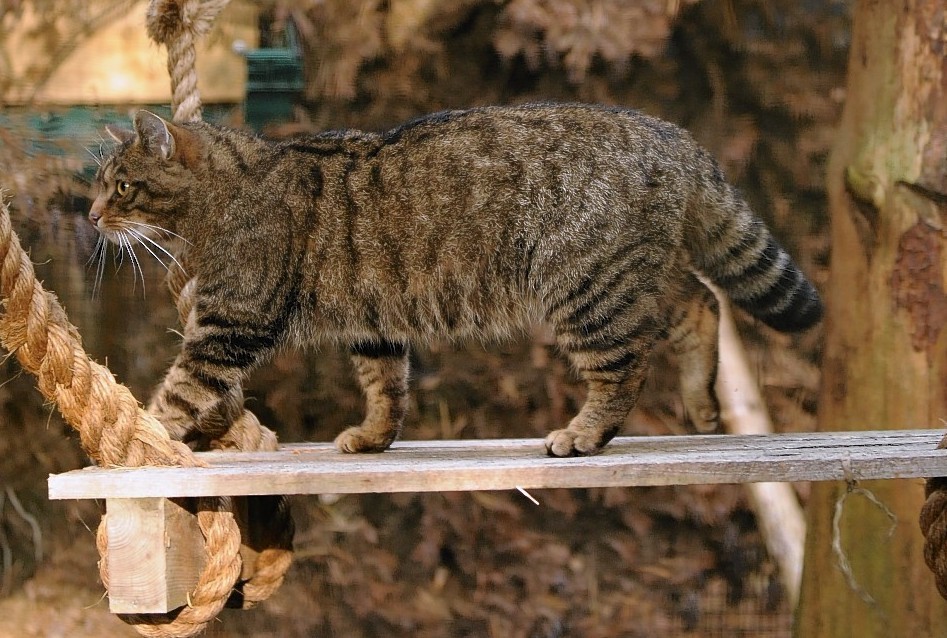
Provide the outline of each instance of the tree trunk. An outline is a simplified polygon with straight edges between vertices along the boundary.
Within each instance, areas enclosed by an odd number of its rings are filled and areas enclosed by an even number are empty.
[[[832,259],[819,422],[821,430],[944,428],[947,415],[947,332],[942,329],[947,321],[947,248],[944,227],[947,209],[947,0],[860,1],[855,4],[846,104],[826,177],[832,220]],[[947,603],[939,597],[922,557],[923,539],[918,528],[918,515],[924,496],[922,481],[862,482],[898,519],[890,538],[890,518],[861,492],[848,495],[840,521],[840,546],[850,565],[850,580],[843,574],[832,546],[834,505],[847,488],[844,484],[816,484],[809,503],[806,560],[795,634],[801,638],[947,636]]]

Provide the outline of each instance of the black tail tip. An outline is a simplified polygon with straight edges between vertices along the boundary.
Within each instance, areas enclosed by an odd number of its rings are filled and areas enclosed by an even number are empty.
[[[753,314],[771,328],[781,332],[801,332],[812,328],[822,320],[824,315],[824,306],[820,297],[814,287],[807,283],[803,288],[795,293],[786,307],[771,313],[760,313],[758,308],[753,308]]]

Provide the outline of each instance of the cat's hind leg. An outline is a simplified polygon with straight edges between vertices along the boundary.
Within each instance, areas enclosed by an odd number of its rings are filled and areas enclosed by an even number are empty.
[[[675,303],[668,311],[667,341],[677,360],[680,372],[680,388],[686,417],[696,430],[703,433],[715,431],[719,426],[720,408],[714,389],[718,365],[719,319],[719,304],[713,293],[692,273],[684,278],[679,303]]]
[[[348,453],[371,452],[381,452],[388,448],[401,431],[407,406],[409,364],[408,349],[405,344],[382,341],[356,343],[351,348],[351,356],[358,380],[366,398],[366,414],[362,423],[345,430],[336,437],[335,445],[340,451]]]
[[[579,413],[566,428],[551,432],[545,439],[547,454],[559,457],[595,454],[619,431],[636,402],[647,373],[648,360],[655,341],[659,334],[658,303],[655,294],[632,295],[624,291],[603,290],[600,295],[593,295],[573,305],[571,310],[551,313],[559,344],[588,385],[587,399]]]

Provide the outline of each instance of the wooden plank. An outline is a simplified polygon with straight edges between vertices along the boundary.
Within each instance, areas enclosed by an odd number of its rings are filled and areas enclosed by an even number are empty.
[[[120,498],[227,495],[456,491],[611,486],[633,486],[854,479],[911,478],[947,475],[947,451],[935,449],[944,432],[931,430],[750,435],[622,437],[611,442],[601,454],[593,457],[558,459],[545,456],[541,440],[533,439],[396,442],[390,451],[375,455],[343,455],[326,442],[283,445],[277,452],[241,453],[210,452],[201,454],[209,468],[88,468],[48,477],[51,499]]]
[[[110,498],[106,500],[108,534],[109,606],[112,613],[161,613],[188,604],[187,594],[193,587],[204,563],[203,539],[195,516],[172,501],[164,498],[144,498],[140,499]]]

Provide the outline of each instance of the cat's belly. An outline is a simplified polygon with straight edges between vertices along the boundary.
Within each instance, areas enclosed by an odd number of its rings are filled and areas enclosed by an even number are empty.
[[[464,288],[430,285],[423,289],[377,289],[355,286],[349,295],[324,297],[300,319],[297,336],[306,341],[326,339],[353,342],[382,338],[389,340],[417,343],[440,339],[473,339],[491,340],[507,338],[521,331],[542,317],[538,302],[530,294],[495,285]]]

